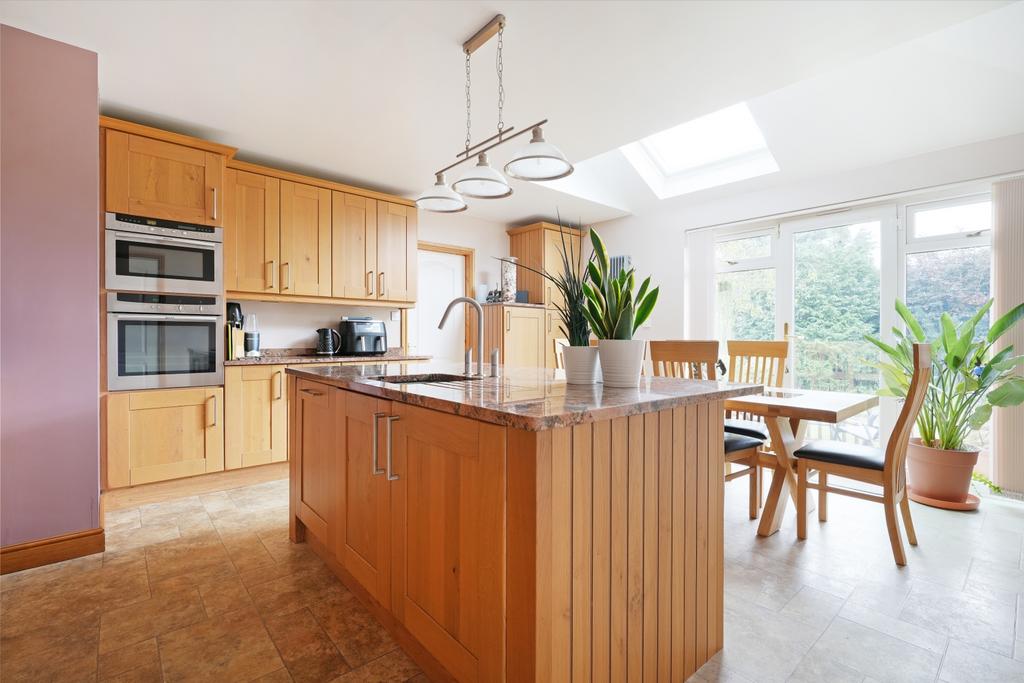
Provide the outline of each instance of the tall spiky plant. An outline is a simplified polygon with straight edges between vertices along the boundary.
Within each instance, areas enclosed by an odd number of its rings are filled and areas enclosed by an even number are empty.
[[[583,282],[583,290],[587,300],[585,315],[596,336],[601,339],[631,340],[635,332],[649,317],[657,301],[660,287],[649,291],[651,277],[646,278],[634,296],[635,277],[634,269],[620,271],[616,278],[610,275],[610,263],[605,245],[597,232],[591,229],[590,234],[594,253],[588,264],[589,282]]]
[[[586,300],[583,290],[588,271],[584,265],[582,245],[578,249],[574,247],[572,236],[567,233],[566,227],[584,233],[583,224],[563,226],[559,214],[558,219],[561,247],[559,253],[561,261],[561,272],[551,273],[503,258],[498,260],[515,264],[541,276],[553,284],[562,296],[562,302],[554,304],[562,320],[559,328],[571,346],[589,346],[590,327],[585,316]]]

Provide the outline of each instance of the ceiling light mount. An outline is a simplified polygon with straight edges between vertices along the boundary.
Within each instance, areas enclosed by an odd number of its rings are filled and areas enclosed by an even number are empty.
[[[535,181],[553,180],[573,173],[573,166],[559,149],[544,140],[541,126],[549,121],[544,119],[524,129],[514,132],[515,126],[505,126],[503,118],[504,99],[503,70],[503,33],[506,23],[505,15],[497,14],[462,45],[465,58],[466,132],[464,149],[456,154],[456,161],[435,172],[436,183],[417,196],[416,205],[426,210],[451,213],[466,210],[464,197],[494,199],[510,196],[513,190],[502,173],[490,166],[487,152],[529,131],[534,134],[529,144],[520,149],[504,167],[505,173],[516,179]],[[496,61],[497,87],[497,133],[474,145],[471,139],[471,55],[496,35],[498,36]],[[465,172],[449,188],[445,181],[445,173],[475,156],[477,165]]]

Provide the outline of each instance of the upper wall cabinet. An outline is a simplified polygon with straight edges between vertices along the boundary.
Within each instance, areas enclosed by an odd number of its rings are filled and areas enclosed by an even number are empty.
[[[415,302],[417,291],[417,252],[418,246],[417,213],[415,207],[386,202],[378,202],[377,231],[377,285],[378,299],[396,302]]]
[[[333,297],[378,299],[377,280],[377,200],[340,192],[332,192],[332,283]]]
[[[231,291],[276,293],[280,291],[280,180],[274,178],[229,168],[226,172],[224,233],[225,289]]]
[[[285,294],[308,296],[331,296],[331,192],[326,189],[285,180],[281,182],[280,254],[281,258],[280,291]]]
[[[563,242],[573,255],[579,254],[581,249],[581,234],[578,230],[567,228],[560,230],[558,225],[542,222],[508,230],[511,256],[518,258],[521,264],[535,270],[540,270],[553,274],[562,274],[563,268],[561,253]],[[544,278],[532,271],[522,267],[517,269],[517,280],[519,289],[526,290],[529,296],[529,303],[542,304],[553,308],[563,304],[562,297],[554,286]]]
[[[225,155],[117,130],[107,130],[105,146],[105,202],[107,211],[214,226],[223,225],[223,182],[225,166]]]

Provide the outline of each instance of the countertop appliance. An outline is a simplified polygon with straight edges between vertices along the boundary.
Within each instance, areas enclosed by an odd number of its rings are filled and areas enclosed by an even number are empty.
[[[341,341],[341,337],[338,331],[333,328],[321,328],[316,330],[318,336],[316,354],[321,355],[331,355],[336,354],[340,346]]]
[[[218,385],[223,383],[224,325],[220,297],[164,294],[112,293],[107,294],[107,386],[110,391]]]
[[[208,295],[222,296],[223,292],[222,228],[107,212],[105,222],[105,287],[110,290]]]
[[[341,338],[340,347],[337,353],[341,355],[383,355],[387,350],[387,334],[384,322],[367,317],[344,317],[339,324],[339,330]]]

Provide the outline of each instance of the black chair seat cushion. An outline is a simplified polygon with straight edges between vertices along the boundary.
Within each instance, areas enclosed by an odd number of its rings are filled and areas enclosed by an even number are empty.
[[[770,437],[767,426],[762,422],[750,420],[736,419],[725,419],[724,424],[724,428],[727,433],[736,434],[756,438],[766,442]]]
[[[757,447],[763,444],[763,439],[756,438],[739,434],[725,433],[725,454]]]
[[[884,452],[876,448],[851,443],[821,440],[809,442],[794,453],[795,457],[867,469],[883,470],[885,457]]]

